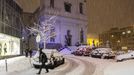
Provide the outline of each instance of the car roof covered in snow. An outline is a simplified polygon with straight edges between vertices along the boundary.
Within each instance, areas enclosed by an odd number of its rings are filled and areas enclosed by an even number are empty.
[[[43,49],[42,52],[44,52],[47,56],[49,59],[52,52],[53,52],[53,55],[56,56],[62,56],[61,53],[60,53],[55,49]],[[39,52],[38,50],[34,56],[33,55],[34,58],[39,57]]]

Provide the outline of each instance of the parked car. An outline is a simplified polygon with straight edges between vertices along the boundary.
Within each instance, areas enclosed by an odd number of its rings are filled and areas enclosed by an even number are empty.
[[[117,55],[125,54],[126,52],[121,50],[119,51],[117,51],[116,54]]]
[[[82,56],[83,55],[83,51],[79,50],[75,51],[71,53],[78,56]]]
[[[84,55],[85,56],[89,56],[91,51],[93,50],[89,47],[91,46],[79,46],[76,51],[72,52],[72,54],[80,56]]]
[[[84,50],[83,55],[86,56],[90,56],[90,55],[92,51],[93,50],[89,47],[88,47]]]
[[[132,51],[130,52],[116,56],[116,58],[115,58],[117,62],[120,61],[131,59],[133,59],[134,57],[134,51]]]
[[[106,58],[114,58],[115,56],[115,54],[113,53],[111,48],[98,48],[96,49],[91,52],[91,56],[93,57]]]
[[[48,58],[48,60],[45,64],[51,69],[53,69],[58,66],[64,64],[65,60],[64,58],[57,50],[53,49],[48,49],[46,50],[47,49],[43,50],[44,54],[45,52]],[[39,52],[38,50],[34,56],[33,55],[32,63],[35,68],[39,68],[42,64],[43,63],[39,62]],[[53,53],[54,58],[51,58],[51,54]],[[45,67],[45,66],[44,65],[44,67]]]

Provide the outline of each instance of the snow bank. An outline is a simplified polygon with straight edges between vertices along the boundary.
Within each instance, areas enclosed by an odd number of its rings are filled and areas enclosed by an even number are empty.
[[[75,46],[70,46],[70,47],[62,49],[60,52],[60,53],[64,55],[68,55],[72,53],[73,51],[77,50],[77,47]]]
[[[31,63],[30,62],[30,58],[26,58],[23,56],[18,56],[20,57],[16,57],[8,59],[7,60],[7,64],[8,68],[7,66],[8,70],[6,73],[6,71],[5,60],[0,60],[0,65],[1,63],[0,68],[0,75],[7,75],[9,73],[10,75],[11,72],[24,70],[29,68],[32,67]],[[24,65],[25,65],[25,66],[24,67]]]
[[[71,54],[72,51],[69,50],[71,49],[65,48],[59,52],[64,55]]]
[[[107,67],[104,71],[104,75],[134,75],[134,65],[133,67],[134,63],[134,60],[128,60],[126,61],[115,63]]]
[[[71,51],[76,51],[78,47],[74,46],[69,46],[68,49],[69,47]]]
[[[114,63],[115,63],[115,61],[111,59],[102,59],[98,58],[86,57],[80,57],[78,58],[84,59],[89,62],[93,65],[94,65],[95,69],[94,73],[92,74],[95,75],[104,75],[104,71],[106,67]]]

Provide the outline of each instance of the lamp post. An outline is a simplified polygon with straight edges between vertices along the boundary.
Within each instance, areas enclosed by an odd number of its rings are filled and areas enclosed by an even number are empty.
[[[37,46],[38,51],[39,49],[39,45],[41,38],[39,34],[37,34],[36,38]]]
[[[24,51],[24,39],[26,38],[23,37],[21,38],[22,42],[22,56],[24,53],[23,54]]]

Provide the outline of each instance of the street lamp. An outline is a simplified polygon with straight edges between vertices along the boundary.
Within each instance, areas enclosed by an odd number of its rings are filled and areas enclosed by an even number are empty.
[[[21,38],[22,42],[22,54],[25,54],[23,53],[24,51],[24,39],[26,38],[23,37]]]
[[[37,45],[38,43],[37,48],[39,48],[39,45],[41,38],[39,34],[37,34],[36,39]]]
[[[119,43],[120,43],[120,40],[116,41]]]
[[[126,32],[129,34],[132,32],[129,30]]]
[[[123,32],[121,33],[124,35],[127,33]]]
[[[115,35],[111,35],[112,39],[114,36]]]

